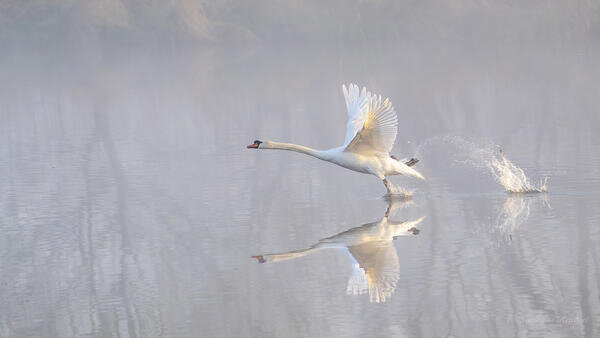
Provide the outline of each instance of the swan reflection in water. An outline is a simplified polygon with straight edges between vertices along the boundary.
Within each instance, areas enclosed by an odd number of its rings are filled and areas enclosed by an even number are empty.
[[[388,200],[389,204],[385,214],[380,220],[347,230],[338,234],[322,239],[317,243],[305,249],[286,252],[253,256],[260,263],[271,263],[298,258],[323,249],[346,249],[352,260],[352,274],[348,282],[347,289],[347,294],[358,295],[368,292],[371,302],[385,302],[394,292],[399,276],[399,259],[392,241],[400,236],[416,235],[420,232],[416,227],[425,217],[413,221],[397,222],[388,219],[393,210],[400,206],[406,205],[407,201],[398,201]]]

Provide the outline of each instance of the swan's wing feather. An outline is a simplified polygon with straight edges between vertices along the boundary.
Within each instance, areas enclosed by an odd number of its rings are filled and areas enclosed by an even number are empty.
[[[398,128],[398,123],[396,114],[391,101],[387,98],[383,101],[381,96],[373,95],[364,89],[362,94],[357,97],[358,89],[359,88],[352,84],[347,92],[344,86],[349,115],[345,147],[345,151],[349,151],[366,155],[383,154],[388,154],[391,150],[395,142]],[[357,130],[350,140],[348,140],[353,131]],[[366,101],[366,105],[361,101]]]
[[[350,84],[347,88],[344,84],[342,87],[346,103],[348,118],[347,127],[344,146],[347,146],[354,138],[364,125],[367,114],[367,107],[371,94],[365,90],[367,89],[363,87],[362,92],[356,84]]]

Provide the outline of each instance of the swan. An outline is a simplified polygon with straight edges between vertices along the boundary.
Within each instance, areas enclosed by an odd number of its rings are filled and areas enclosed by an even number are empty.
[[[345,141],[342,146],[326,150],[316,150],[300,145],[270,141],[264,141],[256,140],[246,148],[253,149],[274,149],[294,151],[312,156],[322,160],[327,161],[357,172],[374,175],[381,179],[389,194],[392,194],[392,189],[387,179],[388,176],[397,175],[406,175],[426,180],[419,172],[412,168],[418,161],[417,159],[399,160],[390,154],[396,138],[398,129],[398,122],[396,113],[389,98],[382,101],[382,97],[367,91],[364,86],[361,92],[356,84],[350,84],[347,88],[344,84],[342,88],[348,113]]]
[[[425,217],[411,221],[397,222],[389,220],[390,212],[394,206],[395,201],[389,201],[388,208],[384,216],[380,220],[350,229],[330,237],[324,238],[317,243],[305,249],[286,252],[253,256],[260,263],[271,263],[303,257],[323,249],[346,249],[351,259],[352,274],[347,283],[347,294],[359,295],[368,291],[371,302],[385,302],[393,293],[400,276],[399,269],[399,258],[392,241],[400,236],[417,235],[420,231],[416,227]]]

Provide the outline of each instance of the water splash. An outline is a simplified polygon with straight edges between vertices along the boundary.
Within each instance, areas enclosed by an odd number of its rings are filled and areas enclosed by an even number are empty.
[[[482,147],[461,137],[453,136],[442,137],[445,142],[452,144],[464,152],[466,158],[461,160],[457,155],[454,160],[456,163],[462,163],[470,165],[474,167],[488,170],[497,182],[503,186],[507,192],[516,193],[539,193],[547,191],[547,176],[537,185],[531,183],[523,170],[506,158],[502,150],[499,146],[488,145]]]
[[[498,152],[500,156],[501,160],[494,156],[489,164],[493,170],[495,179],[501,184],[503,185],[507,192],[520,193],[524,193],[547,192],[547,177],[537,186],[530,183],[523,170],[514,164],[506,158],[501,148],[498,147]]]
[[[408,199],[412,198],[414,190],[409,190],[403,187],[398,185],[394,185],[394,184],[390,182],[389,185],[389,191],[387,195],[384,197],[392,198],[397,199],[395,198],[400,198],[400,199],[404,198]]]

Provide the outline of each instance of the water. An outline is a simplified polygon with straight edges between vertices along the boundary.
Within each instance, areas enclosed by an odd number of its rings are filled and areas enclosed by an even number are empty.
[[[542,193],[547,191],[547,185],[548,177],[546,177],[537,185],[531,183],[530,178],[526,176],[524,170],[509,160],[505,155],[502,149],[499,145],[493,146],[482,146],[458,136],[453,137],[435,138],[428,140],[421,148],[425,145],[435,144],[435,142],[446,142],[457,147],[453,156],[458,157],[462,156],[467,159],[459,160],[455,159],[456,162],[473,166],[474,168],[487,169],[497,182],[509,193]]]
[[[599,50],[589,47],[502,46],[483,50],[409,44],[372,53],[376,46],[255,49],[251,48],[137,52],[119,50],[43,53],[5,52],[0,60],[0,271],[0,337],[125,336],[287,337],[488,336],[597,336],[600,332],[599,269],[600,173]],[[296,143],[324,150],[344,143],[346,117],[341,83],[355,82],[392,99],[399,116],[400,130],[393,153],[399,158],[415,156],[421,160],[416,167],[428,181],[393,176],[393,184],[412,192],[412,199],[391,202],[380,180],[295,153],[250,151],[244,147],[256,138]],[[447,137],[462,137],[479,149],[501,145],[507,157],[535,183],[548,176],[548,192],[539,194],[508,194],[488,168],[475,166]],[[253,256],[303,250],[327,238],[332,247],[291,259],[260,265]],[[396,231],[380,223],[388,215],[391,222],[421,222]]]

